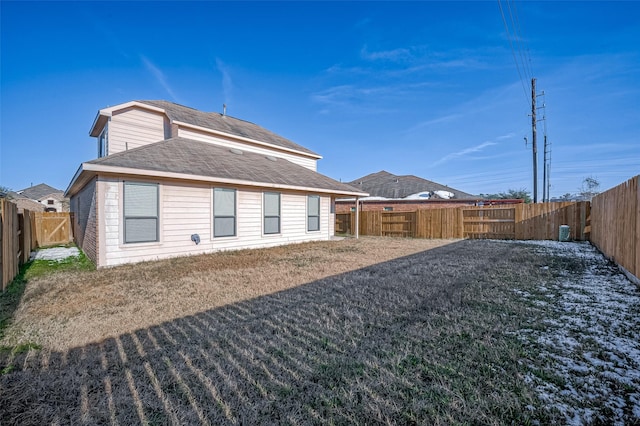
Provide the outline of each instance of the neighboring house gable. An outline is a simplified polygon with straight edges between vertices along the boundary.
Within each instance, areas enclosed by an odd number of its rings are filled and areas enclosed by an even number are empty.
[[[15,192],[19,198],[28,199],[37,202],[44,207],[40,209],[35,209],[35,206],[31,203],[22,202],[25,208],[30,209],[26,206],[31,204],[32,210],[55,212],[60,212],[69,211],[68,204],[68,199],[64,197],[64,192],[43,183],[21,190]]]
[[[75,213],[77,242],[98,267],[230,249],[270,246],[295,242],[329,239],[333,237],[335,220],[334,202],[336,197],[363,196],[368,194],[315,172],[315,161],[321,157],[305,148],[251,123],[214,113],[205,113],[164,101],[136,101],[100,111],[90,134],[100,139],[104,129],[109,131],[101,158],[81,164],[66,192],[71,198],[71,208]],[[160,121],[161,117],[163,139],[157,140]],[[123,145],[122,135],[127,135],[133,147],[127,142]]]

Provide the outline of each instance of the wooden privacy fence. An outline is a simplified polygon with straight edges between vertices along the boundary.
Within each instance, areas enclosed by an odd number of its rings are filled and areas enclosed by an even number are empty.
[[[592,199],[591,216],[591,242],[608,257],[617,263],[637,278],[640,278],[640,175],[597,196]]]
[[[32,229],[30,219],[29,221],[30,213],[27,209],[22,213],[18,213],[16,205],[4,199],[0,199],[0,269],[1,273],[0,280],[0,288],[4,291],[7,286],[18,273],[21,265],[29,261],[31,251],[33,247],[32,238]]]
[[[17,206],[8,200],[0,198],[0,268],[1,272],[0,287],[3,292],[19,271],[21,265],[29,261],[31,251],[39,247],[60,244],[66,244],[73,241],[70,213],[53,213],[31,212],[25,209],[23,213],[18,213]]]
[[[0,266],[2,271],[1,278],[1,288],[4,291],[8,283],[12,281],[17,274],[21,263],[21,258],[19,236],[20,236],[17,206],[4,199],[0,199],[0,248]]]
[[[360,234],[364,235],[427,238],[483,238],[528,240],[532,239],[549,240],[557,240],[560,225],[569,225],[571,232],[571,238],[577,240],[587,240],[589,231],[589,202],[566,202],[562,203],[520,204],[509,206],[466,207],[433,209],[424,209],[408,212],[360,211]],[[336,214],[336,233],[352,234],[355,227],[355,213]]]

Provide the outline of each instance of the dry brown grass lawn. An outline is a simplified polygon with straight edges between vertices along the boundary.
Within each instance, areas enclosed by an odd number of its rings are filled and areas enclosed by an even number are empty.
[[[36,343],[51,350],[63,350],[111,337],[225,305],[296,287],[319,279],[449,244],[456,240],[437,240],[361,238],[299,244],[266,249],[237,251],[143,263],[93,271],[63,272],[30,280],[11,327],[7,331],[3,344]]]
[[[265,424],[320,425],[487,425],[576,424],[638,424],[640,416],[638,367],[640,359],[637,288],[628,288],[605,259],[583,247],[529,243],[473,240],[455,241],[367,238],[175,259],[90,272],[67,272],[29,280],[8,339],[45,345],[40,350],[24,345],[0,352],[0,425],[76,424],[221,425]],[[628,349],[628,356],[610,345],[614,341]],[[602,292],[610,295],[611,303],[603,304]],[[592,379],[602,384],[594,389]]]

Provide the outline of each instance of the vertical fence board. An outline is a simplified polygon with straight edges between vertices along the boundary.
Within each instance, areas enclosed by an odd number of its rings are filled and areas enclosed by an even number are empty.
[[[2,256],[2,273],[1,286],[3,292],[8,285],[18,273],[20,264],[20,257],[19,220],[17,210],[17,206],[5,199],[1,199],[0,204],[1,216],[0,214],[1,230],[0,235]]]
[[[591,241],[608,257],[639,279],[640,274],[640,174],[624,183],[594,197],[591,206]]]

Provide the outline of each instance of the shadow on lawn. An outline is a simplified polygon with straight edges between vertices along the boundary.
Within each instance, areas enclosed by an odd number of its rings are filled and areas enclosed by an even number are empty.
[[[64,352],[30,352],[9,360],[16,370],[0,377],[0,424],[164,424],[393,423],[450,422],[494,423],[522,419],[523,400],[530,400],[518,371],[519,345],[504,337],[499,318],[509,310],[499,306],[500,292],[512,291],[514,282],[541,271],[522,246],[478,241],[464,241],[310,283],[297,288],[189,316]],[[488,317],[479,320],[477,311]],[[488,365],[496,371],[483,370]]]

